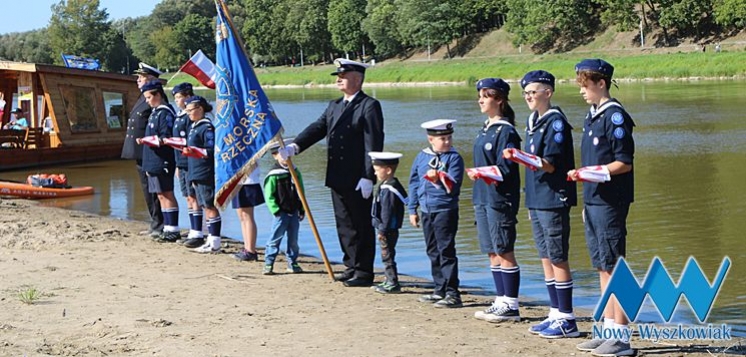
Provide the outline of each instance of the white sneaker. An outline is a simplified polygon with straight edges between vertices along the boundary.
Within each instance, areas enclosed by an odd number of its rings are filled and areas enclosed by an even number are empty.
[[[220,237],[215,237],[209,236],[205,244],[199,247],[192,250],[197,253],[219,253],[221,250],[221,246]]]

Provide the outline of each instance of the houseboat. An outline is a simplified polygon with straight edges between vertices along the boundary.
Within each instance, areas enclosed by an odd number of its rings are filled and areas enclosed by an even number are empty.
[[[11,112],[20,108],[30,127],[24,130],[0,129],[0,171],[24,168],[31,168],[68,163],[119,158],[125,134],[129,110],[140,94],[134,76],[49,65],[0,61],[0,104],[5,103],[0,109],[3,113],[0,117],[3,126],[11,121]]]

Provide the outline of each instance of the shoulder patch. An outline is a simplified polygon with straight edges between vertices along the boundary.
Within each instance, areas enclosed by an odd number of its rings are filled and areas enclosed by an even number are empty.
[[[492,143],[489,143],[489,142],[485,144],[484,147],[485,150],[488,151],[492,150]]]
[[[621,127],[617,127],[614,131],[614,136],[618,139],[622,139],[625,135],[625,130]]]
[[[622,113],[618,112],[617,112],[613,114],[611,118],[612,123],[616,125],[620,125],[623,124],[624,120]]]
[[[554,130],[560,132],[563,130],[564,126],[563,121],[559,119],[553,122],[552,126]]]
[[[563,141],[563,134],[561,132],[557,132],[554,136],[554,141],[559,144],[561,144]]]

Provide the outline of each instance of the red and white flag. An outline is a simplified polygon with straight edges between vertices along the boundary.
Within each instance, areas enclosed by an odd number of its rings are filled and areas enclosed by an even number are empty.
[[[215,65],[200,49],[178,70],[192,76],[205,86],[211,89],[215,89],[215,84],[216,72]]]
[[[183,150],[182,153],[184,156],[196,158],[199,159],[208,157],[208,153],[206,149],[197,147],[189,146],[188,146],[183,149],[189,149],[187,150]]]
[[[493,184],[497,185],[498,183],[503,181],[503,177],[498,167],[494,165],[492,166],[486,166],[471,168],[467,168],[466,171],[473,174],[476,179],[481,179],[489,185]]]
[[[438,176],[436,180],[432,180],[426,173],[423,177],[425,180],[429,181],[436,187],[440,187],[441,184],[445,189],[448,194],[450,194],[456,181],[451,175],[446,172],[442,171],[437,171]]]
[[[611,180],[609,171],[607,165],[598,165],[592,166],[582,167],[576,170],[580,182],[593,182],[598,183],[607,182]],[[572,179],[568,175],[568,181]]]
[[[141,139],[142,143],[151,147],[160,147],[160,140],[157,136],[153,135],[154,136],[148,136],[144,137]]]
[[[510,160],[523,165],[534,171],[542,167],[542,162],[541,158],[537,156],[518,149],[513,148],[509,148],[512,154],[512,158]]]
[[[180,150],[184,148],[187,144],[185,138],[173,137],[169,138],[164,138],[163,141],[164,144],[172,147],[175,149]]]

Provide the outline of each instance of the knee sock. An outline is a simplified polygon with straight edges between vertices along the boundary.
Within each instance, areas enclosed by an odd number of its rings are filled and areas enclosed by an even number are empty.
[[[505,299],[511,309],[518,309],[518,298],[520,283],[520,270],[519,266],[515,266],[510,268],[502,267],[502,278],[504,286],[506,299]]]
[[[549,280],[545,280],[545,282],[550,301],[550,312],[549,317],[554,317],[553,312],[558,310],[559,305],[558,300],[556,287],[554,278]]]
[[[556,282],[556,292],[558,300],[558,306],[561,318],[568,319],[574,319],[572,300],[573,282],[574,281],[570,280],[565,282]]]
[[[203,229],[203,212],[201,208],[199,208],[193,211],[193,217],[194,221],[192,225],[192,228],[196,231],[200,232],[201,233]]]
[[[503,283],[501,265],[497,265],[495,266],[490,266],[490,268],[493,279],[496,289],[496,294],[495,303],[501,302],[505,294],[504,284]]]
[[[221,233],[222,221],[220,216],[216,217],[208,220],[208,231],[209,235],[217,237],[221,237]]]
[[[164,231],[169,232],[179,231],[178,224],[178,217],[179,211],[178,207],[173,208],[161,209],[164,217]]]

